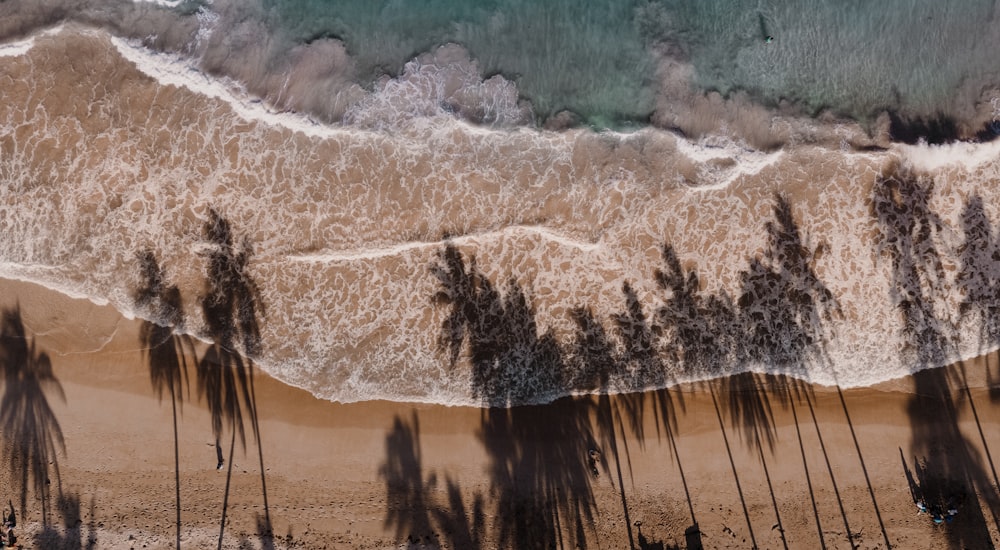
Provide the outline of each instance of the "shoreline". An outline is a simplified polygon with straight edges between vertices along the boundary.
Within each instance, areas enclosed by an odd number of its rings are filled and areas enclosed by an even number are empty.
[[[680,83],[664,81],[660,92],[673,101],[686,101],[690,110],[706,110],[701,116],[716,116],[736,127],[744,123],[740,111],[757,111],[752,116],[768,113],[784,125],[798,128],[763,136],[749,128],[729,135],[716,126],[705,132],[705,121],[686,120],[681,125],[668,104],[658,104],[645,116],[604,127],[586,123],[566,123],[587,118],[583,114],[561,110],[529,123],[502,124],[495,127],[456,115],[453,121],[465,124],[470,130],[537,131],[557,130],[588,131],[596,133],[629,134],[650,130],[660,131],[696,146],[721,139],[734,141],[731,154],[750,142],[754,151],[770,153],[787,145],[815,142],[834,147],[848,143],[857,154],[902,147],[983,145],[997,141],[997,116],[975,106],[961,118],[925,112],[918,106],[899,107],[887,104],[865,115],[839,113],[834,110],[810,108],[802,97],[788,104],[754,96],[752,88],[735,87],[722,96],[711,85],[692,95],[669,96]],[[240,81],[239,70],[201,67],[197,58],[180,52],[189,52],[214,31],[215,19],[196,22],[198,38],[186,43],[178,35],[160,41],[155,49],[142,46],[141,41],[157,40],[155,34],[130,33],[119,28],[116,35],[110,22],[77,14],[43,18],[8,33],[0,47],[0,58],[24,55],[35,46],[35,39],[65,32],[104,32],[119,54],[143,73],[163,85],[173,85],[199,95],[224,102],[244,120],[266,124],[311,137],[331,137],[342,131],[372,131],[368,126],[343,124],[314,104],[297,105],[281,98],[283,91],[269,90],[264,83]],[[142,11],[148,6],[172,8],[170,0],[135,0],[132,5]],[[354,89],[340,89],[340,93],[358,96],[372,93],[362,82],[352,82]],[[309,75],[309,68],[295,66],[295,55],[285,52],[289,70]],[[676,71],[681,59],[661,59],[661,72]],[[421,53],[430,56],[437,49],[465,45],[447,40]],[[345,79],[345,67],[328,67],[338,78]],[[155,18],[169,19],[169,9]],[[326,55],[344,55],[338,48]],[[402,70],[392,78],[402,79],[406,72]],[[531,101],[527,96],[518,96],[517,101]],[[276,103],[267,100],[277,92]],[[727,105],[721,111],[713,102]],[[343,117],[346,106],[337,108]],[[406,62],[419,60],[418,54]],[[390,125],[392,132],[402,128]],[[991,89],[985,82],[982,89]]]
[[[1000,444],[996,380],[1000,373],[996,355],[868,388],[837,390],[777,378],[749,375],[668,390],[625,395],[566,398],[547,405],[492,409],[381,402],[338,404],[320,400],[255,371],[254,384],[261,445],[259,452],[248,419],[245,451],[236,438],[232,461],[228,454],[232,431],[222,428],[225,468],[217,471],[210,416],[192,378],[177,412],[177,460],[174,455],[173,416],[169,395],[157,398],[136,339],[139,322],[122,319],[114,310],[23,283],[0,281],[6,313],[17,307],[35,356],[48,355],[54,381],[43,388],[56,430],[66,443],[51,459],[60,473],[49,486],[48,507],[43,506],[30,472],[25,509],[19,508],[18,536],[25,547],[85,547],[92,538],[100,548],[172,548],[176,542],[176,474],[180,479],[181,546],[216,545],[230,464],[224,547],[332,548],[462,548],[517,546],[545,541],[604,548],[664,546],[723,548],[821,547],[845,548],[849,539],[862,548],[893,548],[989,547],[997,542],[995,469],[990,458]],[[964,476],[971,490],[955,521],[939,527],[916,511],[904,470],[916,470],[915,457],[927,461],[927,472],[950,479]],[[7,461],[2,486],[17,489],[18,474]],[[959,377],[964,369],[971,389],[939,386]],[[595,477],[586,453],[600,450]],[[274,539],[259,536],[269,517]],[[9,376],[4,396],[12,398]]]
[[[831,134],[811,140],[803,136],[786,137],[775,146],[753,147],[750,135],[705,133],[693,138],[679,128],[651,122],[640,124],[630,123],[621,128],[595,128],[587,125],[567,126],[553,132],[545,123],[489,126],[455,116],[451,121],[470,133],[483,132],[515,133],[523,131],[557,135],[568,132],[630,136],[646,132],[662,133],[675,140],[692,159],[702,156],[737,159],[738,173],[728,179],[755,174],[772,163],[775,156],[789,146],[837,147],[836,138],[850,145],[853,154],[865,156],[877,151],[904,156],[922,170],[936,170],[950,164],[960,164],[969,170],[991,159],[990,155],[999,147],[993,126],[997,120],[986,121],[978,114],[974,122],[981,124],[973,131],[957,132],[945,138],[922,135],[919,129],[928,124],[923,118],[907,119],[904,112],[887,109],[882,113],[896,120],[896,131],[888,127],[863,130],[861,121],[824,112],[812,116],[778,109],[771,114],[788,125],[815,125],[810,132],[815,134],[825,127]],[[135,70],[163,86],[172,86],[207,100],[221,102],[238,117],[249,123],[257,123],[314,139],[330,139],[349,133],[385,134],[385,129],[340,121],[325,121],[312,113],[273,105],[264,98],[247,90],[246,84],[228,75],[214,74],[198,66],[198,60],[175,51],[154,49],[141,45],[139,38],[120,35],[98,25],[70,19],[35,28],[31,32],[0,44],[0,57],[17,57],[28,55],[40,39],[57,39],[60,34],[96,34],[106,40],[123,60],[134,65]],[[415,128],[390,126],[390,133],[402,131],[419,135],[428,129],[419,123]],[[748,107],[769,110],[760,103],[751,102]],[[729,94],[736,97],[747,92],[737,89]],[[703,93],[706,97],[714,93],[706,89]],[[955,155],[954,150],[962,150],[963,155]]]

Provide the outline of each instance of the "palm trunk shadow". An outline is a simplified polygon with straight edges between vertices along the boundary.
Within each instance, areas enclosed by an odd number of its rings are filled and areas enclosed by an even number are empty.
[[[46,395],[47,391],[53,391],[65,402],[65,395],[53,372],[48,354],[37,349],[33,338],[27,336],[19,308],[4,309],[0,326],[0,348],[5,385],[3,396],[0,400],[0,429],[4,442],[5,461],[13,478],[19,481],[21,511],[26,509],[29,485],[40,500],[43,526],[50,523],[50,471],[58,487],[62,487],[57,453],[65,451],[65,443],[61,429]]]
[[[805,398],[821,449],[837,502],[840,513],[845,529],[845,533],[852,548],[857,548],[853,541],[854,535],[851,530],[846,512],[833,469],[822,435],[812,402],[812,398],[808,394]]]
[[[611,398],[608,394],[604,393],[598,397],[598,425],[602,427],[601,432],[604,437],[603,446],[610,449],[615,463],[618,487],[623,513],[624,524],[626,529],[629,542],[629,548],[635,549],[635,543],[624,484],[623,473],[621,464],[622,458],[619,451],[615,425],[617,416]]]
[[[221,514],[220,527],[220,531],[218,539],[218,550],[222,550],[228,509],[228,499],[230,491],[236,436],[236,431],[235,426],[232,426],[232,437],[230,446],[226,480]]]
[[[996,507],[1000,489],[1000,483],[989,446],[986,439],[972,393],[966,380],[965,367],[964,362],[959,362],[958,366],[962,383],[961,385],[975,422],[980,439],[989,467],[993,483],[990,491],[985,493],[983,497],[987,501],[989,510],[995,526],[1000,530],[1000,519],[997,514]]]
[[[259,353],[262,345],[258,316],[263,314],[264,308],[257,285],[249,273],[249,263],[254,251],[252,245],[246,237],[236,246],[229,222],[212,208],[203,227],[203,235],[209,246],[206,250],[207,264],[204,297],[201,302],[207,335],[215,342],[197,364],[199,395],[207,400],[212,423],[213,435],[219,440],[225,419],[233,430],[219,539],[220,549],[224,535],[232,462],[237,434],[244,452],[246,448],[244,413],[250,417],[251,430],[257,446],[261,477],[261,487],[265,509],[260,538],[265,547],[273,544],[270,514],[254,383],[254,359]]]
[[[685,537],[686,545],[689,550],[701,550],[703,546],[700,528],[696,517],[690,492],[686,477],[677,446],[674,430],[667,421],[665,431],[673,454],[676,462],[691,517],[691,525],[685,529]]]
[[[815,494],[809,469],[805,451],[805,446],[803,441],[795,404],[791,402],[791,409],[793,416],[793,422],[795,426],[798,441],[808,490],[810,497],[810,502],[812,507],[821,549],[825,550],[826,546]]]
[[[844,396],[841,388],[837,386],[837,391],[856,451],[863,474],[865,478],[867,487],[873,506],[887,549],[891,549],[892,545],[888,536],[875,495],[868,471],[864,459],[850,416]]]
[[[762,446],[760,446],[758,429],[755,426],[755,437],[757,440],[756,445],[765,476],[765,480],[769,491],[775,516],[777,522],[776,527],[779,532],[783,547],[788,550],[788,544],[786,539],[784,526],[783,526],[774,490],[766,460],[764,455]]]
[[[714,385],[709,384],[709,389],[717,417],[731,467],[735,483],[742,507],[752,545],[751,548],[755,550],[759,548],[754,533],[748,509],[733,457],[721,411],[718,402]]]
[[[183,401],[183,396],[188,385],[188,357],[195,357],[194,345],[190,337],[184,335],[184,316],[179,288],[174,285],[168,285],[166,273],[159,265],[152,251],[146,250],[137,255],[144,284],[133,295],[136,308],[152,316],[152,320],[144,321],[140,329],[140,341],[147,359],[152,387],[162,401],[164,390],[169,394],[173,423],[175,470],[175,546],[179,549],[181,545],[181,501],[179,457],[178,410]]]
[[[251,371],[249,376],[250,384],[250,412],[256,445],[257,446],[264,510],[264,515],[263,520],[258,522],[257,534],[261,541],[265,549],[269,548],[273,548],[273,530],[269,506],[266,478],[261,439],[254,380],[253,364],[250,361],[250,367]]]

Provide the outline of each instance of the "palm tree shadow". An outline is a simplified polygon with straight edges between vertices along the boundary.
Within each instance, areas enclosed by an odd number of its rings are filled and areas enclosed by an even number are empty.
[[[590,404],[584,400],[564,399],[545,407],[544,417],[537,406],[520,406],[509,408],[483,409],[480,438],[491,458],[491,487],[497,499],[497,520],[498,546],[510,548],[568,546],[586,548],[588,529],[592,529],[595,511],[590,472],[585,459],[593,441],[589,419]]]
[[[726,292],[714,294],[703,291],[696,270],[684,268],[672,245],[668,243],[662,247],[663,268],[654,271],[654,278],[665,295],[662,304],[655,314],[656,331],[665,343],[666,362],[675,365],[677,370],[692,376],[709,379],[723,377],[731,374],[736,362],[738,328],[737,323],[737,306]],[[732,455],[717,398],[718,383],[708,382],[705,389],[712,397],[723,438],[729,457],[735,484],[742,505],[752,548],[757,546],[742,488]],[[701,544],[701,535],[689,493],[688,502],[693,524],[684,532],[690,548],[698,548]],[[681,462],[670,429],[672,424],[666,423],[667,429],[679,467]],[[687,485],[684,479],[684,488],[687,493]]]
[[[982,198],[978,195],[974,195],[967,200],[961,216],[961,226],[965,238],[958,250],[960,269],[955,281],[965,297],[959,308],[961,320],[975,315],[979,333],[979,350],[983,352],[1000,346],[1000,236],[987,215]],[[985,362],[986,378],[990,401],[1000,401],[1000,364],[995,355]]]
[[[892,268],[890,295],[899,310],[902,335],[908,345],[907,356],[914,368],[914,391],[907,408],[913,433],[910,453],[919,467],[921,492],[928,506],[945,506],[948,499],[960,499],[966,502],[958,518],[947,531],[950,548],[976,547],[991,540],[982,509],[975,498],[976,491],[992,501],[996,490],[988,478],[978,452],[959,430],[958,420],[959,412],[952,390],[953,385],[963,385],[964,381],[951,378],[947,370],[938,368],[954,355],[951,322],[937,316],[935,304],[944,295],[945,271],[937,243],[943,230],[943,222],[929,207],[934,184],[901,172],[878,179],[874,188],[871,211],[881,233],[877,251],[889,258]],[[987,308],[973,292],[963,306],[963,314],[973,307]],[[975,253],[965,246],[962,263],[967,268],[976,265]],[[963,217],[967,224],[979,216],[974,198]],[[972,282],[967,269],[961,272],[959,284],[968,285]],[[991,504],[987,507],[996,521],[996,507]],[[991,329],[988,322],[983,325],[988,339]]]
[[[773,451],[776,434],[771,400],[792,408],[795,400],[809,399],[804,384],[792,377],[753,374],[749,367],[804,375],[807,363],[826,364],[827,323],[841,314],[836,299],[816,274],[812,265],[824,247],[811,245],[796,225],[788,200],[775,197],[774,220],[767,224],[769,246],[762,257],[754,258],[742,275],[738,298],[703,291],[696,272],[684,268],[670,244],[663,246],[663,268],[655,271],[655,280],[665,294],[662,305],[648,318],[636,292],[629,283],[623,284],[624,311],[614,316],[610,333],[586,305],[569,312],[577,326],[573,340],[561,347],[549,333],[539,335],[529,297],[514,280],[500,290],[478,270],[474,257],[468,262],[454,245],[447,242],[430,270],[441,285],[432,302],[449,308],[440,330],[439,343],[452,368],[467,357],[472,369],[472,394],[483,400],[483,441],[494,460],[494,489],[516,486],[528,475],[535,493],[545,495],[544,486],[556,479],[580,491],[573,501],[580,503],[592,498],[586,465],[577,455],[602,448],[613,460],[631,547],[636,544],[624,490],[625,470],[632,475],[626,433],[633,433],[640,443],[645,440],[645,413],[650,410],[657,416],[656,429],[668,437],[680,470],[680,458],[675,444],[676,408],[671,392],[611,394],[626,389],[666,385],[675,375],[722,380],[709,386],[713,397],[723,393],[731,422],[749,446],[757,450],[767,475],[764,449]],[[590,521],[589,505],[547,516],[540,531],[528,532],[523,527],[502,527],[502,543],[516,546],[530,540],[558,546],[565,517]],[[546,425],[520,418],[530,407],[497,408],[572,392],[597,393],[587,406],[581,399],[560,399]],[[579,439],[580,449],[537,449],[527,443],[546,439],[546,431],[556,428]],[[506,517],[540,517],[540,502],[521,509],[500,501],[511,508]],[[539,465],[553,460],[586,466],[551,473]],[[598,451],[591,467],[611,473],[604,456]],[[699,534],[691,498],[687,495],[692,522],[689,533]],[[596,433],[583,420],[585,408],[595,417]],[[576,524],[577,544],[584,540],[582,524]],[[723,413],[716,402],[720,425]],[[752,530],[745,500],[748,529]]]
[[[570,345],[568,354],[569,360],[568,379],[573,389],[598,393],[594,412],[598,441],[587,450],[591,472],[595,477],[599,474],[598,465],[607,473],[611,469],[600,449],[608,451],[614,462],[617,486],[621,501],[624,523],[631,548],[635,546],[627,499],[624,486],[623,458],[629,462],[629,472],[631,478],[631,462],[627,445],[619,445],[619,431],[624,437],[626,424],[641,437],[644,425],[641,417],[643,413],[643,393],[620,396],[611,396],[613,378],[620,379],[630,378],[649,366],[646,361],[652,359],[651,341],[638,343],[633,365],[628,365],[622,354],[616,352],[610,337],[589,308],[578,307],[571,312],[578,329],[574,340]],[[619,330],[640,340],[644,318],[641,312],[641,305],[636,302],[627,305],[640,311],[631,310],[618,318]],[[627,283],[624,289],[627,299],[635,297]]]
[[[259,290],[249,272],[249,261],[253,254],[252,244],[245,237],[237,247],[229,222],[211,208],[202,234],[208,243],[207,256],[206,289],[201,303],[207,334],[212,343],[196,366],[199,396],[206,399],[218,450],[224,422],[231,431],[227,478],[220,525],[219,545],[220,549],[225,526],[235,446],[238,436],[242,449],[246,451],[245,414],[249,416],[255,441],[257,445],[264,504],[264,517],[261,536],[263,544],[272,544],[273,531],[271,525],[253,379],[253,358],[260,353],[261,339],[257,318],[264,313]]]
[[[814,259],[821,254],[824,246],[812,246],[797,225],[789,201],[778,194],[774,200],[774,220],[766,222],[767,244],[763,256],[752,258],[747,269],[740,274],[741,288],[736,304],[734,324],[744,337],[736,339],[735,356],[746,372],[721,379],[721,388],[734,428],[739,427],[744,441],[757,451],[769,488],[779,531],[786,546],[781,516],[771,482],[764,448],[773,454],[777,436],[771,400],[776,400],[783,409],[791,409],[796,419],[795,427],[799,436],[795,401],[807,396],[803,383],[787,374],[805,376],[810,365],[825,366],[825,348],[829,339],[825,324],[841,314],[839,305],[830,290],[821,282],[813,267]],[[825,544],[817,512],[816,519],[821,545]],[[803,465],[808,477],[808,466],[803,452]],[[773,374],[759,374],[753,371],[761,369]]]
[[[387,527],[394,527],[396,540],[402,540],[404,536],[408,542],[413,542],[432,539],[434,533],[430,516],[430,506],[428,502],[428,486],[434,486],[433,479],[425,482],[419,443],[419,422],[414,412],[409,422],[398,417],[394,418],[392,429],[386,437],[386,461],[379,469],[379,476],[385,480],[387,492],[387,513],[384,523]]]
[[[471,508],[467,510],[457,481],[447,476],[445,481],[448,500],[447,507],[439,507],[434,510],[433,515],[437,524],[452,548],[464,548],[475,549],[484,547],[485,529],[485,502],[481,494],[477,492],[472,499]]]
[[[632,387],[654,387],[661,388],[673,382],[678,371],[670,368],[663,358],[663,354],[658,343],[663,335],[663,327],[657,324],[656,311],[652,317],[647,316],[637,294],[630,284],[625,283],[622,288],[625,300],[625,311],[613,317],[615,328],[623,349],[620,359],[621,366],[614,368],[627,380],[626,384]],[[646,392],[634,392],[621,395],[619,400],[631,432],[640,443],[645,440],[644,420],[648,396],[650,409],[655,416],[654,426],[657,430],[657,437],[664,435],[672,441],[677,429],[677,408],[684,409],[683,394],[666,391],[657,391],[650,394]]]
[[[135,291],[133,298],[136,307],[151,316],[152,320],[144,321],[140,329],[140,338],[149,366],[151,383],[159,398],[166,392],[178,408],[182,406],[188,379],[188,358],[196,356],[192,338],[181,333],[185,328],[184,316],[180,291],[176,285],[168,285],[165,272],[159,265],[154,254],[150,249],[137,254],[142,278],[142,286]]]
[[[955,281],[965,297],[959,307],[960,316],[965,319],[971,315],[979,316],[976,323],[979,329],[979,350],[984,351],[1000,344],[1000,280],[1000,243],[985,210],[982,198],[978,195],[973,195],[966,202],[961,215],[961,226],[965,238],[958,250],[959,271]]]
[[[692,532],[700,542],[700,533],[675,436],[677,429],[677,407],[684,408],[683,394],[664,390],[649,392],[628,392],[608,396],[611,378],[619,380],[627,388],[665,387],[679,371],[668,366],[659,345],[664,329],[658,324],[656,312],[651,316],[647,315],[637,293],[630,283],[624,283],[622,289],[625,310],[612,316],[614,341],[619,343],[620,352],[589,310],[578,309],[575,315],[578,327],[577,343],[571,355],[578,360],[572,371],[579,371],[582,365],[600,368],[599,384],[600,396],[596,403],[596,425],[601,447],[609,451],[614,460],[618,488],[621,494],[624,521],[631,547],[643,547],[647,543],[639,530],[633,534],[631,519],[624,489],[625,481],[621,464],[626,463],[630,480],[633,475],[627,434],[631,434],[641,447],[646,440],[647,414],[652,413],[657,440],[663,437],[667,440],[682,482],[692,523],[687,531],[689,539]]]
[[[150,249],[137,254],[142,277],[142,285],[134,294],[134,301],[138,310],[146,312],[153,320],[143,320],[140,330],[140,340],[149,367],[151,383],[161,402],[165,392],[169,395],[173,418],[175,467],[176,548],[180,548],[181,530],[181,511],[178,428],[178,409],[182,406],[188,379],[188,360],[196,357],[192,338],[182,333],[184,329],[184,316],[180,291],[176,285],[168,285],[166,275]]]
[[[97,526],[94,521],[95,513],[95,503],[92,497],[89,506],[89,517],[86,532],[82,530],[83,522],[81,516],[81,504],[79,496],[74,494],[60,494],[57,503],[61,519],[61,528],[58,529],[51,525],[46,525],[41,532],[34,536],[36,546],[44,548],[57,548],[67,550],[94,550],[98,545]]]
[[[750,259],[748,268],[740,274],[741,288],[737,301],[736,326],[744,338],[737,339],[737,360],[745,365],[764,369],[768,372],[805,376],[809,365],[825,366],[825,347],[830,338],[824,325],[840,315],[840,307],[832,293],[821,281],[814,269],[814,260],[825,248],[822,244],[814,246],[802,234],[794,218],[790,203],[784,196],[776,195],[774,209],[774,220],[766,223],[768,245],[762,257]],[[764,444],[773,452],[776,435],[770,397],[775,397],[783,408],[788,408],[794,393],[802,391],[804,387],[787,376],[762,376],[748,371],[743,375],[723,379],[723,390],[729,397],[729,408],[734,424],[742,425],[745,440],[758,447]]]
[[[37,349],[33,338],[27,337],[19,307],[3,310],[2,326],[0,326],[0,347],[5,385],[3,397],[0,401],[0,435],[4,441],[4,458],[12,477],[19,481],[20,509],[26,510],[29,487],[40,500],[43,525],[50,522],[50,477],[55,477],[57,486],[61,485],[57,453],[65,451],[65,442],[58,420],[49,404],[47,394],[52,392],[65,402],[65,394],[54,374],[48,354]]]
[[[551,333],[539,334],[534,312],[529,295],[516,280],[510,279],[502,290],[477,269],[475,258],[470,259],[468,268],[460,251],[449,242],[438,254],[439,261],[430,266],[430,271],[443,287],[432,297],[432,304],[451,307],[441,329],[438,344],[447,352],[452,368],[459,362],[462,350],[466,349],[472,372],[472,395],[488,407],[504,407],[558,396],[564,387],[561,349]]]
[[[804,375],[809,364],[826,366],[825,347],[830,338],[826,325],[841,314],[836,299],[815,273],[813,263],[823,250],[823,245],[812,246],[796,224],[789,201],[779,194],[775,198],[774,219],[766,224],[768,246],[762,256],[750,259],[748,267],[739,275],[740,289],[735,301],[724,292],[713,294],[703,291],[697,273],[684,268],[672,246],[665,244],[663,248],[663,268],[655,271],[655,279],[666,295],[657,317],[659,329],[667,343],[668,357],[687,373],[717,381],[707,383],[711,396],[721,395],[732,426],[750,448],[757,451],[766,479],[770,479],[764,449],[773,453],[777,433],[774,423],[773,400],[796,415],[794,400],[809,399],[804,383],[785,374]],[[780,529],[781,519],[772,489],[772,503]],[[732,464],[738,491],[742,494],[734,463]],[[753,532],[747,515],[748,529],[753,540]],[[757,374],[759,370],[777,374]],[[717,411],[723,431],[721,411]]]
[[[497,502],[496,524],[498,547],[586,545],[586,531],[593,523],[594,505],[586,452],[595,445],[590,423],[591,404],[587,399],[564,398],[547,407],[543,422],[539,420],[537,407],[522,405],[568,394],[567,358],[551,332],[540,333],[529,294],[513,279],[500,290],[477,269],[474,257],[467,262],[455,245],[446,243],[429,270],[442,286],[431,301],[450,310],[442,325],[439,341],[453,368],[463,357],[463,349],[471,369],[471,393],[483,402],[480,437],[491,459],[491,486]]]
[[[386,460],[379,469],[379,474],[386,484],[387,514],[383,525],[393,529],[396,541],[406,540],[408,544],[433,543],[439,538],[443,538],[448,548],[463,548],[474,549],[483,547],[485,532],[484,500],[480,494],[474,494],[471,509],[467,509],[458,482],[450,477],[446,477],[447,504],[436,503],[433,494],[438,478],[433,472],[424,477],[420,439],[419,422],[415,412],[409,421],[395,416],[392,428],[386,436]]]

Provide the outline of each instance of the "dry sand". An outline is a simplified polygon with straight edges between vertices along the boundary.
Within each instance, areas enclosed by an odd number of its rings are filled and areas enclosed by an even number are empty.
[[[24,283],[2,280],[0,295],[8,320],[20,318],[30,347],[26,352],[9,339],[3,341],[5,385],[0,408],[0,434],[5,440],[0,501],[9,496],[19,508],[18,534],[25,548],[173,548],[178,534],[183,548],[216,548],[223,511],[227,514],[223,548],[537,548],[728,548],[852,548],[991,548],[1000,541],[996,515],[1000,510],[991,453],[1000,448],[997,426],[1000,369],[994,356],[866,389],[836,390],[756,375],[634,396],[567,399],[551,405],[500,411],[387,402],[329,403],[257,373],[253,386],[259,421],[259,448],[245,406],[246,446],[236,439],[234,459],[230,462],[231,424],[223,418],[222,449],[228,461],[218,471],[211,419],[192,369],[174,415],[169,392],[157,397],[139,338],[140,322],[124,319],[113,310]],[[906,471],[930,496],[967,493],[954,521],[937,526],[915,507]],[[25,455],[48,458],[48,468],[37,469]],[[587,450],[600,450],[594,476]],[[269,518],[275,537],[261,537]],[[45,376],[45,355],[51,360],[52,376]],[[918,471],[914,456],[924,461],[925,473]]]

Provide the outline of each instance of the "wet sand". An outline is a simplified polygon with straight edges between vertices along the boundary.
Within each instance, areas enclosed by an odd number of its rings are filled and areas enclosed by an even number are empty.
[[[627,396],[570,398],[545,406],[495,410],[384,402],[338,404],[322,401],[256,372],[252,388],[259,426],[259,448],[249,408],[241,404],[247,444],[232,439],[232,421],[222,416],[223,468],[217,469],[211,416],[193,368],[177,398],[176,418],[169,390],[157,396],[140,342],[140,322],[121,318],[115,311],[29,284],[5,280],[0,285],[7,331],[20,319],[29,347],[3,339],[5,382],[0,410],[0,436],[4,436],[3,488],[19,509],[19,539],[28,548],[173,548],[179,535],[182,548],[216,547],[224,514],[223,548],[436,548],[559,547],[620,548],[814,548],[960,548],[989,548],[998,542],[996,474],[991,455],[999,448],[997,381],[1000,371],[996,355],[868,388],[839,391],[772,377],[749,376]],[[926,499],[966,494],[954,521],[937,526],[913,504],[912,485],[922,485]],[[15,457],[47,457],[47,465]],[[587,451],[600,451],[592,465]],[[206,348],[197,344],[195,362]],[[274,536],[262,536],[269,522]]]

